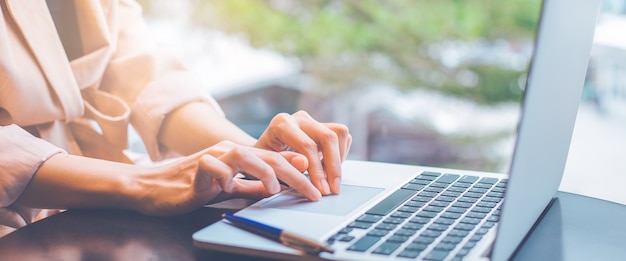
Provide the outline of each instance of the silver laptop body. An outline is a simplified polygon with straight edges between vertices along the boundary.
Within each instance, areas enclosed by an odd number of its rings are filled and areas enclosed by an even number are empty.
[[[544,0],[543,7],[527,83],[513,160],[508,174],[360,161],[348,161],[343,164],[342,194],[324,197],[319,202],[309,202],[291,190],[262,200],[237,212],[239,215],[331,244],[335,250],[335,254],[323,253],[318,256],[311,256],[235,227],[226,222],[217,222],[193,234],[194,244],[199,247],[222,251],[280,259],[303,260],[327,259],[332,260],[385,260],[389,259],[466,260],[506,260],[510,258],[554,197],[562,177],[588,63],[592,40],[601,0]]]

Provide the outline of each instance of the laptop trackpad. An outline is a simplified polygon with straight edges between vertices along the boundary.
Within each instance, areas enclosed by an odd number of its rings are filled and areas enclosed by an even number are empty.
[[[383,188],[359,186],[351,185],[342,185],[340,195],[331,195],[322,197],[319,201],[313,202],[309,201],[300,194],[291,189],[274,198],[261,206],[265,208],[277,208],[291,210],[317,213],[335,215],[346,215],[384,190]]]

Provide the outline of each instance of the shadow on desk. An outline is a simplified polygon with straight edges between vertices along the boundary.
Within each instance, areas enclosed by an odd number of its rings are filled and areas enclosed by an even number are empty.
[[[0,260],[251,260],[247,257],[228,254],[200,249],[193,246],[191,237],[192,233],[220,219],[222,213],[230,212],[227,210],[203,208],[188,214],[174,217],[153,217],[125,211],[113,210],[71,210],[45,219],[22,228],[0,239]]]

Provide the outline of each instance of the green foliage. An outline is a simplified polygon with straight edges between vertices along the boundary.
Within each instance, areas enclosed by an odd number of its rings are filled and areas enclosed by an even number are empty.
[[[520,89],[511,88],[511,82],[515,82],[523,72],[493,65],[480,65],[464,62],[452,68],[443,64],[440,56],[432,53],[432,47],[448,41],[458,41],[468,43],[475,41],[485,41],[489,43],[504,41],[512,43],[531,42],[537,22],[541,5],[539,0],[379,0],[301,0],[196,0],[193,4],[195,8],[192,19],[200,25],[247,37],[253,46],[272,49],[289,56],[299,57],[303,62],[306,72],[329,83],[332,88],[355,85],[355,81],[386,81],[402,89],[421,87],[438,88],[451,94],[470,98],[478,102],[489,104],[520,99]],[[471,71],[479,77],[478,84],[472,88],[462,87],[455,77],[460,71]]]

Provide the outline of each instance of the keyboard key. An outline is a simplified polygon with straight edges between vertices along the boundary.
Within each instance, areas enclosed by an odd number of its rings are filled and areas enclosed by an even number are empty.
[[[464,197],[461,197],[457,200],[460,202],[473,203],[477,202],[477,198],[475,198],[463,196]]]
[[[485,213],[475,212],[471,212],[467,214],[466,217],[480,219],[482,219],[487,216],[486,215]]]
[[[399,256],[397,257],[412,258],[416,258],[421,253],[420,251],[404,250],[396,256]]]
[[[455,221],[455,219],[446,218],[442,216],[434,221],[435,224],[450,225],[454,223]]]
[[[375,206],[370,209],[366,214],[381,215],[383,216],[389,213],[394,209],[416,194],[416,191],[403,189],[399,189],[380,202]]]
[[[369,236],[383,237],[387,235],[389,232],[388,230],[376,229],[370,231],[366,234]]]
[[[426,249],[430,243],[418,243],[414,242],[410,244],[404,249],[416,251],[422,251]]]
[[[477,193],[483,194],[487,192],[489,190],[486,188],[472,187],[472,188],[468,190],[468,192]]]
[[[482,228],[482,227],[478,229],[475,233],[475,234],[482,235],[486,234],[489,230],[488,228]]]
[[[434,248],[434,249],[439,250],[448,251],[448,252],[452,250],[456,247],[456,244],[442,242],[442,243],[437,244]]]
[[[445,231],[450,226],[443,224],[434,224],[434,223],[429,226],[428,225],[428,230],[439,231]]]
[[[416,213],[419,208],[419,207],[403,206],[399,208],[398,211],[403,212]]]
[[[466,208],[451,207],[447,209],[447,212],[452,213],[462,214],[466,212],[467,208]]]
[[[375,223],[381,220],[382,218],[382,216],[377,215],[365,214],[356,219],[356,221],[371,223]]]
[[[417,230],[411,229],[405,229],[403,226],[403,228],[396,231],[394,235],[405,236],[411,236],[415,234]]]
[[[451,230],[448,234],[448,236],[464,237],[468,235],[469,233],[469,232],[465,230],[461,230],[454,228],[456,229]]]
[[[466,217],[460,220],[461,224],[462,223],[475,225],[480,223],[481,221],[481,219],[469,217]]]
[[[460,223],[456,225],[454,229],[460,230],[469,231],[473,230],[475,226],[474,224]]]
[[[405,219],[411,216],[412,216],[412,212],[407,212],[397,211],[392,214],[391,213],[391,217],[400,218]]]
[[[457,182],[452,185],[454,187],[466,188],[464,189],[466,189],[470,187],[472,185],[469,183],[461,182]]]
[[[427,202],[431,200],[432,198],[433,197],[428,197],[419,195],[414,197],[411,200],[411,201],[416,202]]]
[[[429,206],[440,207],[446,207],[448,206],[450,202],[443,201],[442,202],[439,198],[442,198],[440,197],[434,201],[430,203],[429,202]]]
[[[439,193],[443,191],[445,189],[443,188],[430,186],[430,187],[427,188],[422,191],[424,191],[428,192]]]
[[[490,192],[485,196],[487,196],[501,198],[505,197],[504,196],[504,193],[496,192],[492,192],[494,191]]]
[[[382,223],[375,227],[375,229],[390,230],[392,230],[396,228],[397,226],[397,224],[386,223]]]
[[[414,179],[410,181],[409,182],[409,183],[419,185],[425,185],[423,186],[430,184],[431,182],[430,180],[426,180],[417,178],[415,179]]]
[[[425,171],[421,173],[420,176],[427,176],[434,177],[438,177],[442,174],[438,172],[427,171]]]
[[[496,183],[497,181],[498,183],[498,179],[496,178],[485,177],[478,181],[478,183],[492,184],[492,185]]]
[[[389,242],[385,242],[378,247],[372,252],[376,254],[388,255],[392,254],[401,244],[399,243],[391,242],[387,241]]]
[[[453,182],[459,178],[460,176],[461,175],[453,174],[445,174],[438,179],[437,178],[437,182],[445,183],[449,184]]]
[[[449,253],[449,251],[436,250],[432,250],[425,258],[425,259],[433,261],[439,261],[444,260]]]
[[[437,196],[439,194],[435,192],[423,191],[418,194],[420,196],[426,197],[430,199],[431,199]]]
[[[432,218],[436,216],[437,216],[438,213],[425,211],[421,211],[415,215],[418,217]]]
[[[431,230],[429,229],[422,232],[420,236],[430,237],[435,238],[439,237],[442,233],[441,231]]]
[[[435,238],[434,237],[426,236],[418,236],[413,242],[413,243],[420,244],[425,244],[427,246],[433,242],[434,242]]]
[[[463,239],[465,237],[460,237],[448,235],[449,236],[444,237],[441,242],[452,243],[452,244],[456,244],[460,243]]]
[[[489,213],[492,209],[493,208],[489,208],[476,206],[477,207],[472,208],[471,212],[480,213]]]
[[[480,207],[490,208],[490,209],[495,207],[496,205],[497,204],[493,202],[483,201],[479,201],[481,202],[477,203],[477,206]]]
[[[424,225],[419,223],[415,223],[409,222],[402,227],[404,229],[408,229],[416,231],[422,228],[423,228]]]
[[[347,250],[354,251],[363,252],[365,251],[375,244],[382,237],[370,236],[364,236],[357,241],[351,246]]]
[[[341,236],[336,240],[343,242],[350,242],[355,239],[355,237],[350,235],[345,235],[345,234]]]
[[[501,198],[495,197],[485,196],[482,200],[486,202],[492,202],[497,203],[501,201]]]
[[[409,222],[414,223],[422,224],[426,224],[426,223],[430,222],[431,218],[425,217],[421,217],[417,216],[419,217],[415,217],[409,220]]]
[[[466,209],[472,206],[473,205],[472,203],[464,202],[457,202],[451,206],[459,208],[464,208]]]
[[[453,185],[453,186],[447,189],[447,191],[462,193],[468,188],[466,187],[458,187]]]
[[[417,177],[415,178],[418,179],[432,181],[438,178],[436,177],[424,175],[420,175]]]
[[[492,184],[484,183],[478,183],[474,185],[473,188],[481,188],[488,189],[492,187]]]
[[[457,181],[459,182],[472,183],[476,182],[479,178],[480,177],[469,175],[464,175]]]
[[[448,187],[449,183],[444,183],[437,181],[430,185],[430,187],[434,187],[443,189],[447,187]]]
[[[453,201],[454,199],[455,198],[461,195],[462,192],[454,191],[446,190],[448,191],[443,192],[439,198],[446,197],[450,198],[449,202]]]
[[[505,191],[505,189],[504,188],[496,187],[495,187],[490,191],[495,192],[504,193]]]
[[[481,240],[483,236],[484,235],[480,235],[477,234],[473,235],[471,238],[470,236],[469,242],[477,242]]]
[[[483,194],[471,192],[467,192],[463,194],[464,197],[477,198],[479,198],[483,196]]]
[[[407,236],[395,234],[393,235],[387,239],[387,242],[403,243],[409,240],[410,236]]]
[[[406,184],[401,188],[404,189],[418,191],[424,189],[425,187],[425,185],[416,184],[412,183],[407,183],[409,184]]]
[[[383,223],[399,224],[404,222],[405,219],[403,218],[389,217],[384,220],[383,219]]]
[[[415,201],[409,201],[404,204],[404,206],[418,207],[416,208],[423,207],[425,204],[425,202]]]
[[[373,223],[365,222],[355,221],[348,225],[348,228],[352,228],[365,229],[369,228],[372,224]]]
[[[423,207],[423,211],[433,212],[437,213],[443,211],[444,208],[443,207],[431,206],[430,205],[428,206],[424,208]]]
[[[443,218],[453,219],[457,219],[460,218],[462,213],[457,213],[448,211],[448,212],[443,213],[441,216]]]

